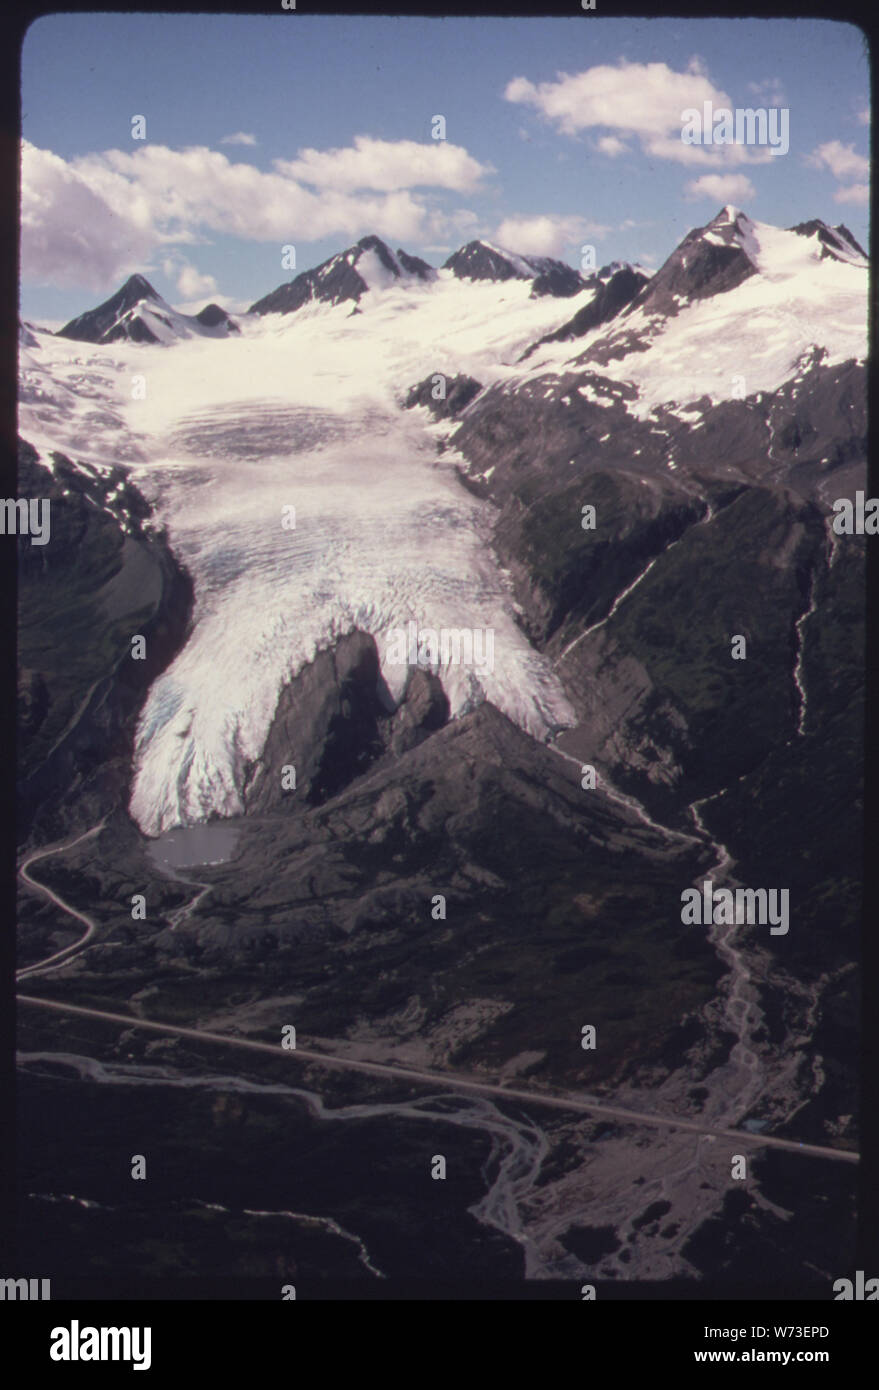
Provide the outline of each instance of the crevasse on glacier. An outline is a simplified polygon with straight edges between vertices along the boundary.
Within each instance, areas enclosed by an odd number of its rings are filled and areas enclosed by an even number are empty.
[[[575,719],[555,675],[516,625],[511,594],[489,548],[486,507],[465,492],[450,468],[437,467],[430,443],[409,420],[356,440],[356,422],[325,431],[336,438],[307,452],[247,460],[244,488],[241,458],[222,457],[223,428],[240,434],[247,412],[232,421],[225,409],[219,420],[206,414],[199,423],[210,432],[213,456],[186,468],[154,473],[160,508],[176,553],[194,576],[196,599],[193,633],[183,651],[152,687],[139,722],[130,812],[145,834],[156,835],[176,825],[240,814],[246,765],[261,755],[282,687],[321,650],[355,628],[374,635],[386,684],[397,701],[404,691],[410,667],[387,661],[389,630],[416,621],[420,627],[494,630],[494,667],[447,664],[437,668],[455,717],[486,698],[531,735],[542,738]],[[281,528],[283,506],[295,505],[295,529]],[[303,418],[311,443],[322,432]],[[188,425],[190,446],[199,431]]]

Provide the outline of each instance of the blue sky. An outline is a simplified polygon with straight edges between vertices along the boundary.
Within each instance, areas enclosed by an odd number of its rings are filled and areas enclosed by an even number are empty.
[[[577,265],[582,244],[594,245],[598,264],[623,258],[655,268],[687,232],[731,201],[762,221],[786,225],[815,216],[848,226],[866,246],[869,71],[862,31],[829,21],[598,19],[592,15],[540,20],[313,17],[286,12],[272,17],[185,15],[52,15],[30,28],[23,49],[22,313],[37,323],[59,323],[106,297],[132,271],[141,270],[174,305],[197,308],[211,298],[232,307],[245,306],[294,274],[282,268],[282,245],[296,246],[296,270],[306,269],[372,231],[438,265],[457,246],[479,235],[526,253],[556,255]],[[785,155],[743,146],[685,147],[679,136],[681,108],[724,97],[734,107],[788,108],[791,147]],[[445,116],[446,142],[431,139],[433,116]],[[146,117],[146,140],[131,138],[134,115]]]

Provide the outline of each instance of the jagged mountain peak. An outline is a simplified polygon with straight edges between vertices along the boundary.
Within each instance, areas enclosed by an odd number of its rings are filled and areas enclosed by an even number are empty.
[[[592,273],[583,283],[583,287],[593,289],[592,297],[576,311],[573,317],[559,328],[545,335],[526,349],[520,360],[525,361],[543,344],[568,341],[582,336],[599,326],[609,322],[622,312],[649,283],[650,275],[640,267],[624,262],[615,261]]]
[[[458,279],[499,282],[515,279],[532,281],[532,296],[570,297],[584,288],[584,279],[567,263],[551,257],[523,255],[484,239],[476,239],[463,246],[444,262],[443,269],[451,271]]]
[[[623,269],[642,269],[639,267],[632,266],[629,262],[614,260],[602,266],[597,270],[592,272],[590,279],[595,278],[601,281],[609,280],[614,275]]]
[[[208,305],[197,316],[183,314],[172,308],[143,275],[134,273],[111,297],[95,308],[79,315],[58,331],[58,336],[98,344],[125,341],[141,343],[166,343],[194,335],[223,336],[240,330],[218,305]]]
[[[739,233],[744,233],[755,225],[749,215],[733,204],[726,204],[705,227],[710,229],[717,230],[727,227]]]
[[[224,324],[228,325],[231,330],[235,332],[239,331],[227,312],[218,304],[212,302],[207,305],[194,316],[199,323],[206,327],[212,328]]]
[[[743,362],[748,363],[748,385],[758,395],[777,390],[783,383],[822,363],[826,373],[859,369],[864,350],[863,308],[866,294],[867,264],[850,232],[816,220],[790,229],[759,222],[730,204],[703,226],[691,229],[652,278],[630,266],[605,279],[607,267],[589,277],[595,292],[567,323],[540,338],[518,358],[540,377],[537,389],[550,397],[565,373],[581,375],[587,397],[594,392],[596,375],[617,382],[610,390],[633,390],[632,412],[641,415],[674,402],[729,400],[730,383],[739,381]],[[553,346],[580,337],[587,338],[576,357]],[[691,355],[695,343],[703,344],[704,368]],[[673,364],[686,358],[693,364],[687,372],[678,371]],[[820,323],[813,311],[817,302],[827,306]]]
[[[501,280],[512,279],[532,279],[538,274],[543,273],[562,263],[547,257],[524,256],[484,239],[475,239],[466,244],[448,258],[442,268],[452,270],[458,278]]]
[[[766,267],[767,247],[772,242],[770,253],[780,257],[784,239],[789,233],[808,239],[815,238],[818,244],[817,259],[832,259],[851,264],[866,265],[868,260],[867,254],[844,223],[832,226],[820,218],[813,218],[785,229],[759,222],[732,205],[726,205],[708,224],[691,232],[685,241],[700,238],[712,242],[719,239],[723,244],[739,246],[760,272]],[[792,260],[801,254],[791,248],[789,254]]]
[[[358,240],[354,249],[365,251],[374,250],[379,257],[389,270],[397,268],[392,250],[383,239],[374,234],[367,234]]]
[[[676,250],[679,251],[693,243],[704,242],[729,246],[737,246],[747,252],[749,248],[753,249],[755,232],[758,225],[750,216],[732,204],[726,204],[715,216],[702,226],[693,228],[688,232]]]
[[[135,341],[154,341],[155,336],[136,313],[139,305],[147,303],[161,310],[169,308],[144,275],[134,274],[111,296],[96,307],[76,317],[58,331],[58,336],[96,343],[106,343],[126,337]]]
[[[706,224],[690,231],[631,303],[628,313],[640,308],[665,315],[676,314],[682,303],[729,291],[757,272],[757,244],[754,233],[756,225],[748,215],[729,203]]]
[[[867,254],[847,227],[841,223],[833,227],[820,219],[814,218],[795,225],[788,230],[801,236],[809,238],[816,236],[821,248],[820,255],[822,259],[835,259],[846,263],[867,265],[868,261]]]
[[[435,277],[435,271],[428,263],[400,248],[395,252],[377,235],[369,234],[360,239],[352,250],[356,249],[362,252],[374,251],[383,269],[396,279],[413,275],[420,279],[429,279]],[[356,256],[354,263],[359,265],[362,257]]]
[[[443,265],[443,269],[451,270],[458,278],[493,280],[499,281],[514,278],[532,278],[534,271],[513,254],[484,240],[474,239],[449,256]]]
[[[158,300],[162,298],[147,279],[141,273],[135,273],[129,277],[117,293],[131,303],[135,303],[144,298]]]
[[[250,306],[248,313],[260,315],[277,312],[290,313],[312,301],[336,304],[346,301],[358,301],[369,289],[385,287],[397,281],[413,278],[424,280],[432,279],[436,273],[426,262],[399,249],[394,253],[383,239],[374,234],[368,234],[346,250],[337,253],[312,269],[302,272]]]

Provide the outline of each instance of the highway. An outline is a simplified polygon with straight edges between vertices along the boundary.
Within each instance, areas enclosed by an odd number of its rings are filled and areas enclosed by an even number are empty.
[[[552,1094],[485,1080],[465,1074],[411,1069],[302,1048],[284,1050],[279,1042],[273,1044],[133,1017],[128,1015],[69,1004],[65,1002],[19,994],[19,1003],[70,1014],[98,1019],[133,1028],[271,1055],[275,1059],[359,1072],[413,1085],[439,1087],[458,1092],[471,1092],[508,1102],[518,1102],[665,1130],[672,1129],[693,1132],[708,1139],[733,1141],[737,1146],[779,1149],[805,1156],[851,1163],[860,1161],[857,1152],[795,1141],[734,1128],[709,1128],[697,1119],[686,1119],[629,1109],[570,1092]]]
[[[19,875],[26,884],[84,925],[85,929],[81,936],[73,943],[36,964],[21,969],[16,972],[16,980],[23,979],[66,961],[89,941],[97,928],[97,924],[93,918],[71,906],[51,889],[35,880],[28,873],[29,866],[39,860],[69,849],[99,833],[103,828],[106,820],[105,816],[100,822],[74,839],[53,844],[27,856],[19,868]]]
[[[684,1118],[621,1107],[577,1093],[549,1093],[488,1080],[467,1074],[413,1069],[311,1049],[285,1050],[275,1044],[143,1019],[124,1014],[90,1008],[19,993],[19,1003],[99,1019],[129,1028],[138,1028],[222,1046],[244,1049],[296,1061],[378,1076],[386,1080],[472,1093],[570,1112],[578,1112],[623,1123],[691,1132],[711,1141],[721,1139],[756,1148],[773,1148],[807,1156],[857,1164],[860,1157],[855,1151],[805,1143],[735,1128],[711,1128],[695,1118]],[[31,878],[27,868],[36,861],[71,848],[101,831],[104,820],[74,839],[52,845],[30,854],[21,864],[19,873],[24,882],[82,923],[86,929],[75,942],[38,963],[18,970],[16,978],[22,980],[67,962],[86,945],[98,927],[94,919],[65,902],[56,892]]]

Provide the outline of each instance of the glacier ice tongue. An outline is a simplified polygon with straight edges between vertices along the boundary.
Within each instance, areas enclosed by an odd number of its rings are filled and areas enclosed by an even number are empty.
[[[238,432],[240,424],[226,406],[214,419],[203,412],[199,426],[211,430],[213,454],[194,467],[152,465],[152,477],[174,551],[193,575],[197,597],[191,638],[151,689],[138,725],[130,813],[144,832],[153,836],[178,825],[240,814],[247,770],[262,754],[281,690],[321,650],[356,628],[375,637],[383,675],[394,699],[400,700],[409,669],[390,660],[389,634],[415,620],[420,629],[491,629],[495,636],[493,665],[435,665],[455,717],[486,698],[534,737],[542,738],[575,719],[557,679],[517,626],[510,587],[490,551],[488,508],[463,490],[451,467],[437,466],[430,441],[410,417],[388,417],[380,428],[356,438],[356,430],[327,428],[328,441],[301,453],[243,461],[222,455],[222,429]],[[295,528],[282,528],[282,508],[295,506]],[[312,444],[317,430],[303,413],[303,428]]]

